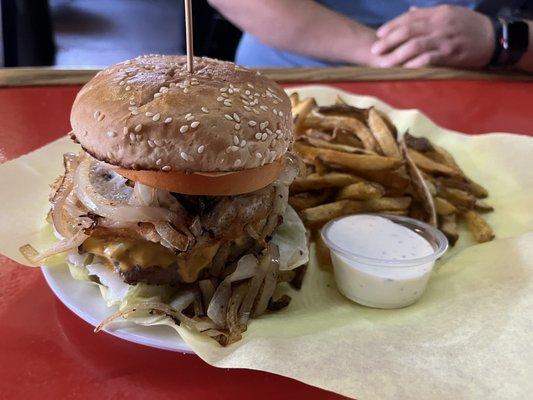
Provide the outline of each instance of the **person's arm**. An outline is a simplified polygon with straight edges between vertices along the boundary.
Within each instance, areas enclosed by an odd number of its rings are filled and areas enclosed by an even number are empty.
[[[325,7],[312,0],[209,0],[209,3],[242,30],[247,32],[259,39],[264,44],[283,50],[302,54],[312,57],[332,61],[368,65],[372,64],[373,57],[369,49],[376,39],[375,31]]]

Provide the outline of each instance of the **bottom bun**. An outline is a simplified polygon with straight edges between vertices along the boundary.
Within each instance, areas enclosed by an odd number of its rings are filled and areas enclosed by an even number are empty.
[[[119,174],[133,181],[141,183],[148,186],[173,192],[189,195],[201,195],[222,196],[237,195],[252,192],[267,186],[277,179],[285,164],[285,157],[281,157],[273,162],[265,165],[261,167],[233,172],[203,173],[199,172],[193,173],[188,173],[181,171],[168,171],[170,172],[147,170],[132,170],[121,168],[112,168]]]

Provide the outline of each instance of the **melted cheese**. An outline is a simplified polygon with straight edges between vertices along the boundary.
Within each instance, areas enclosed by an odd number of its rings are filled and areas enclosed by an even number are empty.
[[[198,278],[200,271],[209,265],[218,250],[220,243],[209,246],[195,247],[190,253],[181,255],[178,258],[179,273],[184,282],[189,283],[195,282]]]
[[[113,265],[118,261],[120,269],[126,271],[135,266],[141,268],[145,268],[159,266],[164,268],[169,266],[177,261],[177,256],[170,250],[159,244],[142,240],[122,238],[113,239],[94,237],[90,237],[83,243],[82,247],[84,251],[104,257]]]

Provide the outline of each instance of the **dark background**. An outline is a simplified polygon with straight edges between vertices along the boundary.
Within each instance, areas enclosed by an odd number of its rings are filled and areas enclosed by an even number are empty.
[[[2,16],[2,47],[1,58],[5,67],[54,65],[62,67],[102,67],[145,53],[184,54],[184,21],[182,0],[0,0]],[[230,60],[233,60],[237,44],[241,34],[239,30],[229,23],[210,7],[206,0],[193,0],[195,54]]]

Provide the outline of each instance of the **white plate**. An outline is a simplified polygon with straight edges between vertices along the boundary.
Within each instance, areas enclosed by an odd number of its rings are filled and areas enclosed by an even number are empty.
[[[108,316],[117,310],[116,306],[108,307],[103,299],[97,286],[86,281],[78,281],[72,278],[66,265],[62,267],[43,267],[42,270],[46,281],[52,290],[62,303],[78,316],[93,326],[97,325]],[[152,347],[167,350],[186,353],[192,353],[190,347],[184,342],[176,331],[170,327],[161,325],[148,327],[137,325],[127,321],[121,321],[119,329],[104,329],[107,333],[125,340]]]

